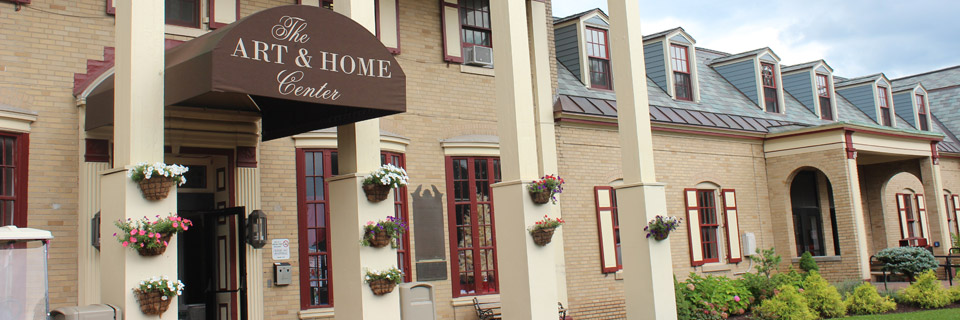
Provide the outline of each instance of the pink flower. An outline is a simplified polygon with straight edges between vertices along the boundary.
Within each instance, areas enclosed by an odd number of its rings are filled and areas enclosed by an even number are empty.
[[[146,231],[144,230],[140,230],[139,232],[139,236],[140,235],[142,236],[146,234]]]
[[[142,243],[140,243],[140,247],[144,247],[144,244]]]
[[[165,241],[163,242],[164,246],[167,246],[169,244],[167,243],[169,242]]]
[[[741,301],[741,298],[739,296],[735,296],[734,299],[734,301],[739,302]]]
[[[150,232],[148,236],[148,238],[152,238],[154,237],[154,233],[152,232]]]
[[[123,247],[127,247],[129,244],[129,242],[128,241],[124,241],[122,244]]]
[[[798,292],[803,293],[804,291],[804,289],[802,288],[798,288]]]
[[[179,226],[177,222],[173,222],[172,225],[175,229],[176,228]]]
[[[183,230],[185,231],[188,230],[188,226],[184,224],[183,226]]]
[[[156,232],[155,236],[158,240],[159,239],[161,238],[161,234],[157,233]]]
[[[130,235],[136,235],[137,231],[138,230],[131,230],[130,233]]]
[[[137,241],[138,240],[134,237],[130,237],[129,241],[132,243],[136,243]]]
[[[365,224],[368,226],[373,225],[374,223],[373,221],[369,221]]]

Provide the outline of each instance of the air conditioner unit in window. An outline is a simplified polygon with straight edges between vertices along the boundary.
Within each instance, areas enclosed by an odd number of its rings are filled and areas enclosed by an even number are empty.
[[[472,46],[464,49],[465,52],[464,57],[465,64],[470,65],[489,67],[493,67],[493,55],[492,48],[480,46]]]

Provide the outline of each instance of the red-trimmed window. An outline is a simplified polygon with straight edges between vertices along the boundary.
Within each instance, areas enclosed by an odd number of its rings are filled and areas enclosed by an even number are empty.
[[[403,273],[404,282],[408,282],[412,281],[412,276],[410,254],[410,240],[409,236],[410,232],[404,232],[398,244],[397,250],[398,260],[398,267]],[[409,222],[407,196],[407,187],[405,186],[396,189],[394,193],[394,197],[395,217],[400,219],[405,222]],[[389,152],[381,152],[381,163],[385,164],[389,163],[395,166],[405,169],[405,154]]]
[[[778,97],[776,84],[775,67],[773,64],[765,63],[761,63],[761,75],[765,107],[765,111],[773,113],[780,113],[780,109],[778,103]]]
[[[454,297],[490,294],[499,293],[492,192],[490,185],[500,181],[500,160],[495,157],[447,157],[446,165],[448,209],[451,256],[451,269]]]
[[[887,100],[887,88],[878,86],[878,101],[880,109],[881,115],[881,125],[888,126],[892,126],[892,122],[890,108]]]
[[[200,28],[201,0],[165,0],[165,18],[166,24],[194,28]]]
[[[719,242],[718,238],[719,232],[719,221],[717,213],[715,190],[709,189],[697,189],[697,210],[699,213],[699,222],[701,238],[701,245],[704,263],[719,262]]]
[[[468,47],[477,46],[492,47],[492,32],[490,18],[490,7],[489,0],[459,0],[462,40],[462,47]]]
[[[917,94],[916,96],[918,115],[919,129],[925,131],[929,130],[928,125],[928,119],[927,110],[925,102],[925,96]]]
[[[13,225],[23,228],[27,226],[27,195],[26,191],[27,177],[27,166],[28,134],[14,134],[0,133],[0,170],[0,226]]]
[[[826,120],[834,120],[832,112],[831,101],[830,102],[831,97],[829,87],[829,81],[826,75],[820,74],[816,74],[817,92],[818,97],[819,101],[819,110],[820,108],[821,119]]]
[[[919,230],[917,228],[917,218],[914,214],[912,199],[910,196],[905,194],[903,197],[905,216],[906,225],[907,229],[907,234],[909,238],[915,238],[919,234]]]
[[[952,195],[945,191],[944,198],[945,207],[947,215],[948,221],[948,228],[950,233],[955,234],[960,234],[960,222],[957,217],[958,211],[957,205],[960,205],[960,201],[954,203],[954,198],[960,197],[960,196],[956,195]]]
[[[587,27],[585,32],[586,50],[589,62],[589,68],[591,87],[601,89],[612,89],[612,85],[610,69],[610,60],[609,56],[607,31],[602,29]]]
[[[330,221],[328,183],[329,178],[338,174],[337,151],[328,149],[297,149],[297,179],[300,273],[300,293],[302,309],[333,306],[332,276],[330,244]]]
[[[690,72],[688,47],[671,43],[671,65],[674,73],[675,95],[675,99],[682,100],[691,101],[693,100],[692,83]]]

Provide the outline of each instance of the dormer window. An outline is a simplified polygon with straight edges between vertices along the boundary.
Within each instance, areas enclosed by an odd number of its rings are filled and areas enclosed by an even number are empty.
[[[831,99],[829,87],[829,81],[826,75],[820,74],[816,74],[817,93],[819,101],[821,119],[826,120],[833,120],[832,110],[830,98]]]
[[[462,44],[463,48],[477,46],[492,47],[489,0],[459,0],[462,37]]]
[[[780,113],[776,84],[775,67],[773,64],[765,63],[761,63],[761,72],[762,84],[764,91],[764,96],[765,108],[767,112],[776,113]]]
[[[924,96],[917,94],[916,97],[917,108],[919,128],[920,130],[927,131],[929,130],[928,122],[928,118]]]
[[[890,107],[888,103],[887,94],[887,88],[879,86],[877,88],[878,95],[878,99],[880,110],[880,115],[881,125],[888,126],[892,126],[892,120],[891,116]]]
[[[671,43],[671,66],[673,71],[676,99],[680,100],[693,101],[693,87],[691,79],[689,61],[688,47]]]
[[[590,83],[592,88],[612,90],[610,74],[610,67],[607,31],[602,29],[587,27],[585,31],[586,51],[589,62]]]

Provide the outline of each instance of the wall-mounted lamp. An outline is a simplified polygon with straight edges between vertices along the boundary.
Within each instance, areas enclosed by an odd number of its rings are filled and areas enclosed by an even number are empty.
[[[91,220],[90,225],[90,231],[91,229],[90,237],[91,245],[100,251],[100,212],[97,212]]]
[[[267,215],[261,210],[254,210],[249,216],[247,222],[247,242],[253,247],[258,249],[264,247],[267,242]]]

